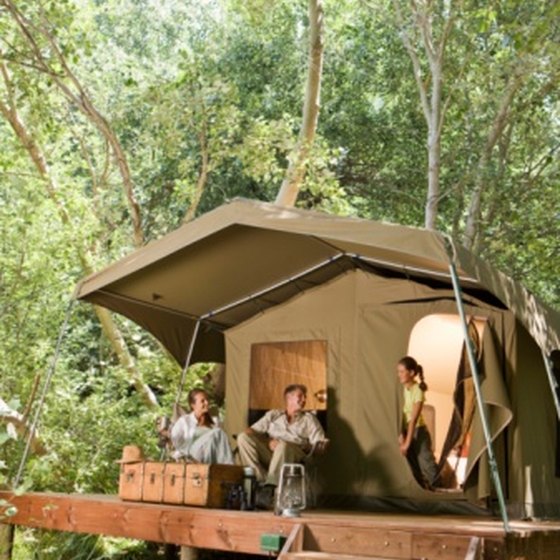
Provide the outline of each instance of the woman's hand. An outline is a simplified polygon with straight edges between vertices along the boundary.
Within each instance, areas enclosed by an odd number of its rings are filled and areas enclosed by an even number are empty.
[[[398,437],[399,448],[402,455],[406,456],[409,448],[410,446],[410,441],[407,436],[407,435],[401,433]]]
[[[280,440],[274,439],[270,439],[268,442],[268,446],[271,451],[274,452],[274,451],[278,445],[279,441]]]

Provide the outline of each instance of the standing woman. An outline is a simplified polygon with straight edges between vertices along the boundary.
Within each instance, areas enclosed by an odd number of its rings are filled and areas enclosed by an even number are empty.
[[[172,455],[175,459],[184,459],[191,462],[214,464],[233,464],[233,456],[227,436],[224,431],[220,428],[218,418],[210,416],[208,394],[203,389],[192,389],[187,396],[191,412],[180,417],[171,430],[171,440],[175,449]]]
[[[438,471],[432,448],[431,437],[422,415],[422,410],[425,399],[425,393],[427,386],[424,380],[423,368],[411,356],[405,356],[398,362],[397,367],[398,378],[404,389],[404,403],[402,425],[402,432],[399,439],[401,453],[406,456],[415,478],[420,485],[429,489],[434,487],[438,475]],[[416,380],[416,376],[420,377],[418,383]]]

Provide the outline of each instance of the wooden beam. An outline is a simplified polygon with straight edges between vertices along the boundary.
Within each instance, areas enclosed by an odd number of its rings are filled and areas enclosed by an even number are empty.
[[[122,537],[194,547],[227,551],[239,551],[255,554],[260,554],[260,535],[264,533],[278,533],[288,535],[294,524],[270,513],[231,511],[135,502],[124,502],[115,497],[70,496],[61,494],[25,494],[11,498],[12,502],[18,509],[18,513],[7,521],[11,524],[47,529]]]
[[[555,530],[545,530],[537,532],[526,532],[523,534],[507,534],[506,541],[507,558],[518,559],[534,558],[540,560],[558,560],[560,548],[560,532]],[[553,529],[558,523],[552,523],[548,522],[548,528]]]
[[[335,526],[309,525],[303,547],[304,549],[342,554],[349,553],[366,556],[379,556],[389,558],[409,560],[412,556],[412,532],[380,529],[375,527],[353,527],[350,532],[346,526]]]
[[[437,539],[435,535],[414,534],[413,538],[413,542],[411,558],[426,558],[442,560],[454,560],[466,557],[471,543],[471,536],[446,535],[442,534]]]
[[[391,560],[392,559],[377,557],[348,555],[344,554],[319,552],[307,551],[288,553],[285,558],[285,560]],[[283,556],[281,560],[284,560]]]
[[[357,557],[402,559],[425,558],[444,560],[469,557],[473,550],[473,537],[480,538],[481,557],[485,560],[507,560],[520,559],[557,560],[560,547],[560,522],[512,522],[513,532],[506,535],[500,522],[489,518],[330,511],[307,511],[299,518],[282,518],[267,512],[235,511],[150,503],[121,501],[117,496],[29,493],[18,496],[0,491],[0,499],[9,499],[18,510],[14,517],[5,519],[4,523],[44,529],[106,535],[172,544],[189,547],[261,554],[261,536],[266,533],[284,535],[287,539],[281,560],[332,558]]]
[[[180,546],[180,560],[197,560],[198,558],[198,549],[197,549],[190,547],[186,547],[182,546],[181,548]]]
[[[479,537],[471,537],[468,549],[466,554],[464,560],[480,560],[481,556],[482,548],[482,539]]]
[[[279,555],[277,560],[287,560],[289,557],[289,553],[296,551],[302,551],[305,527],[299,523],[294,526]]]

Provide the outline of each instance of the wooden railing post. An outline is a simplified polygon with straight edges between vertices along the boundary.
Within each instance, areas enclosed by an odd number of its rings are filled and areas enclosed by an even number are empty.
[[[180,553],[180,560],[197,560],[198,556],[198,549],[193,547],[183,546],[181,546]]]

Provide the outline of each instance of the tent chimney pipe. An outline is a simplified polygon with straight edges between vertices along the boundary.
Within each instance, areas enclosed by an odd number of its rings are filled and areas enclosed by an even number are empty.
[[[469,361],[471,368],[474,387],[484,434],[486,442],[491,473],[498,500],[505,533],[510,532],[510,528],[504,495],[493,448],[491,434],[487,414],[487,409],[482,394],[480,377],[476,357],[468,331],[468,326],[462,299],[462,294],[459,279],[455,266],[451,260],[449,267],[462,328]]]
[[[191,361],[194,348],[198,334],[201,320],[199,318],[196,322],[189,346],[188,352],[186,358],[182,371],[180,383],[177,394],[175,403],[178,405],[181,398],[186,378],[187,371]]]
[[[544,350],[541,349],[547,375],[550,385],[552,395],[556,410],[558,420],[560,421],[560,404],[559,387],[558,382],[554,374],[552,364],[552,360],[549,358]]]

